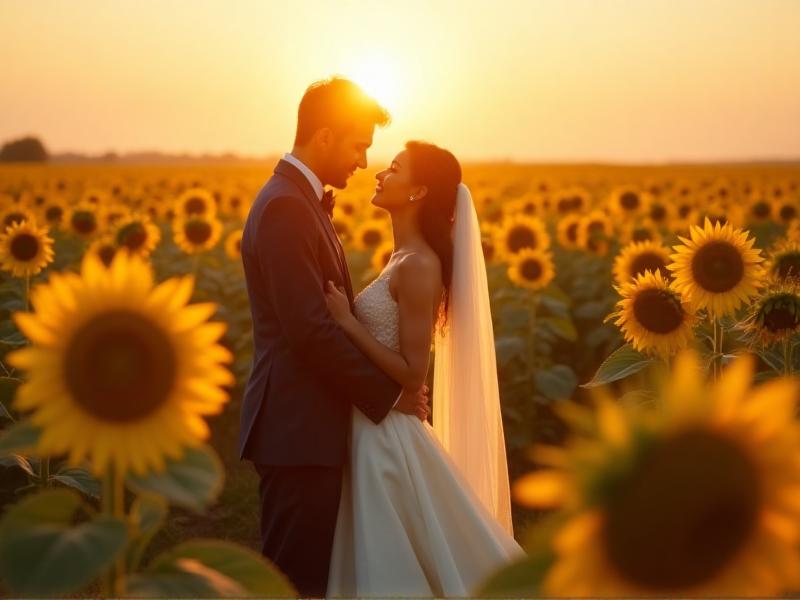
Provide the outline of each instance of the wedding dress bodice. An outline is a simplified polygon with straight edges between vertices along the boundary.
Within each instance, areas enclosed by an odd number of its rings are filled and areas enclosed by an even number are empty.
[[[378,341],[395,351],[399,351],[399,308],[392,296],[389,287],[391,269],[383,269],[378,277],[362,290],[354,300],[355,316],[370,332]]]

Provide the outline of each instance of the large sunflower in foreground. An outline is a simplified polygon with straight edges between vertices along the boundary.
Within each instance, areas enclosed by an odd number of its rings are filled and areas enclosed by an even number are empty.
[[[671,261],[669,249],[659,243],[651,242],[634,242],[624,247],[614,260],[613,271],[614,277],[618,285],[622,286],[647,270],[660,272],[665,278],[670,276],[667,266]]]
[[[54,259],[53,245],[53,239],[49,237],[47,227],[39,227],[32,221],[18,221],[6,229],[4,233],[0,233],[0,263],[3,269],[9,271],[16,277],[25,277],[34,275],[38,273]]]
[[[800,579],[800,460],[800,428],[794,419],[797,381],[781,378],[752,389],[753,361],[748,354],[730,364],[714,387],[706,387],[699,357],[690,350],[678,355],[673,374],[658,393],[661,410],[647,412],[602,399],[594,416],[586,409],[572,407],[575,430],[585,423],[563,448],[536,447],[531,456],[546,468],[520,478],[512,488],[517,503],[539,508],[561,507],[566,520],[551,539],[555,557],[543,580],[542,593],[547,596],[594,597],[715,597],[774,596],[796,589]]]
[[[9,354],[9,363],[27,372],[30,379],[19,388],[14,405],[18,411],[32,411],[31,422],[43,430],[36,450],[44,456],[66,453],[73,465],[88,457],[93,473],[100,474],[112,463],[123,473],[130,470],[140,473],[163,468],[166,457],[180,457],[185,446],[198,445],[210,432],[202,416],[219,413],[229,396],[221,387],[234,384],[233,376],[223,364],[232,360],[230,352],[218,343],[225,330],[225,324],[206,322],[217,307],[211,303],[187,305],[193,289],[194,277],[172,278],[155,287],[151,268],[141,258],[119,251],[108,270],[95,254],[86,254],[79,273],[54,273],[48,283],[34,287],[31,297],[34,313],[15,313],[14,320],[33,345]]]
[[[654,272],[647,270],[624,285],[616,288],[623,298],[617,302],[616,309],[606,320],[616,317],[615,324],[619,326],[624,338],[637,350],[651,354],[668,356],[687,346],[693,337],[693,329],[696,319],[691,306],[680,293],[672,289],[659,270]]]
[[[679,237],[683,245],[673,246],[672,263],[667,267],[674,273],[674,287],[685,295],[695,308],[708,310],[714,318],[733,314],[744,303],[748,303],[763,284],[764,270],[760,263],[764,260],[759,249],[753,247],[755,239],[750,237],[747,231],[733,228],[730,224],[722,225],[718,222],[713,225],[707,218],[703,228],[694,225],[690,231],[690,238]]]

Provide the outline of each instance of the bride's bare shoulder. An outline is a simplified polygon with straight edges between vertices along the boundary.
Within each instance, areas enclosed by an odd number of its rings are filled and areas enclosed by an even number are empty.
[[[437,255],[433,251],[425,250],[411,252],[400,258],[396,267],[399,275],[404,279],[412,280],[419,278],[435,280],[439,280],[441,273],[441,264]]]

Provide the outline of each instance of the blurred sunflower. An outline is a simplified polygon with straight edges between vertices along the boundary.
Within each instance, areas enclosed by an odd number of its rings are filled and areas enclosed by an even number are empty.
[[[96,255],[106,267],[110,267],[114,257],[120,249],[116,243],[113,235],[107,233],[96,238],[92,241],[87,249],[87,253],[90,253]]]
[[[800,240],[790,238],[781,241],[774,245],[769,254],[765,267],[766,271],[769,276],[779,280],[783,280],[791,278],[800,278]]]
[[[660,227],[667,227],[671,221],[674,213],[673,209],[673,205],[669,202],[659,199],[655,199],[651,201],[646,213],[646,217],[653,223]]]
[[[598,399],[596,415],[576,404],[563,411],[575,431],[564,448],[534,447],[531,458],[546,467],[516,480],[511,492],[519,504],[539,508],[560,507],[566,519],[551,539],[555,560],[545,575],[541,591],[543,596],[642,597],[772,597],[796,590],[800,573],[800,460],[800,431],[794,417],[797,381],[787,378],[776,379],[752,389],[753,356],[744,354],[729,365],[713,388],[704,385],[704,370],[696,353],[687,350],[677,356],[672,375],[662,384],[657,395],[661,410],[644,412],[604,398]]]
[[[345,197],[341,199],[337,197],[334,207],[334,220],[337,216],[342,215],[348,219],[354,218],[357,212],[357,204],[353,199]]]
[[[621,286],[629,282],[647,270],[654,272],[658,271],[666,279],[671,278],[667,266],[671,261],[669,249],[656,242],[634,242],[624,247],[614,260],[613,271],[615,281]]]
[[[392,240],[386,240],[379,245],[375,250],[372,256],[371,263],[371,267],[375,272],[380,273],[387,265],[394,251],[394,244]]]
[[[744,303],[748,303],[763,284],[764,270],[760,263],[764,260],[759,249],[752,248],[756,239],[749,237],[749,232],[718,223],[714,225],[707,219],[703,228],[692,226],[689,238],[679,237],[683,244],[672,247],[677,252],[671,255],[673,261],[668,267],[673,273],[675,287],[691,302],[695,309],[707,309],[714,318],[733,314]]]
[[[498,254],[495,245],[495,233],[496,226],[489,223],[482,222],[480,225],[481,235],[481,241],[484,258],[487,263],[493,262],[497,258]]]
[[[648,193],[633,186],[626,185],[614,188],[609,195],[608,204],[610,210],[613,214],[624,217],[636,216],[647,212],[651,201],[651,197]]]
[[[748,224],[764,223],[773,219],[773,204],[767,199],[762,196],[757,196],[750,199],[747,204],[747,219]]]
[[[759,343],[764,346],[787,339],[800,329],[800,279],[788,279],[781,281],[771,282],[766,291],[754,301],[749,310],[747,318],[742,322],[741,327],[748,333],[751,340]]]
[[[66,219],[67,228],[72,233],[85,240],[89,239],[99,231],[99,219],[98,214],[99,208],[89,204],[80,204],[70,209]]]
[[[105,206],[109,200],[109,195],[107,191],[99,188],[90,188],[85,190],[81,196],[80,203],[91,205],[97,207]]]
[[[604,256],[608,251],[613,232],[612,222],[606,213],[599,209],[591,211],[588,215],[581,218],[578,228],[578,244],[580,248],[598,256]]]
[[[129,208],[120,202],[116,201],[112,201],[105,205],[104,204],[102,213],[98,213],[100,218],[99,221],[99,227],[101,230],[112,229],[122,220],[129,216],[130,211]]]
[[[65,221],[68,211],[66,203],[60,198],[56,197],[48,197],[40,209],[41,219],[45,223],[52,229],[56,229],[61,227]]]
[[[20,204],[14,204],[0,213],[0,233],[4,232],[9,227],[15,224],[21,223],[26,221],[30,222],[34,220],[34,214],[31,210]]]
[[[332,221],[335,230],[340,239],[344,242],[348,242],[352,235],[354,227],[352,219],[341,215],[334,214]]]
[[[581,213],[587,210],[591,202],[591,196],[589,192],[583,188],[573,187],[556,190],[552,204],[557,214],[562,217],[571,213]]]
[[[114,229],[114,241],[120,248],[125,247],[131,252],[145,258],[149,256],[159,243],[161,235],[159,228],[145,215],[130,214],[118,221]]]
[[[624,243],[639,242],[653,242],[660,243],[662,240],[662,236],[658,226],[651,220],[647,218],[642,218],[634,220],[629,220],[622,229],[621,235],[621,239]]]
[[[615,324],[619,327],[626,341],[639,351],[666,357],[687,346],[692,339],[696,318],[691,306],[678,292],[670,288],[668,281],[664,279],[660,271],[646,271],[621,286],[615,288],[623,298],[616,303],[616,311],[607,316],[605,321],[616,318]]]
[[[222,234],[222,224],[215,218],[208,219],[198,215],[194,215],[186,218],[176,218],[173,224],[173,236],[175,244],[186,254],[193,255],[209,250],[217,244]]]
[[[243,233],[243,229],[237,229],[230,232],[226,237],[224,243],[224,247],[226,255],[233,260],[237,260],[241,259],[241,242]]]
[[[219,413],[229,396],[221,387],[234,384],[234,379],[223,363],[231,362],[231,353],[218,343],[225,330],[225,324],[206,322],[217,308],[211,303],[187,305],[193,289],[193,277],[173,278],[155,287],[151,268],[141,258],[119,251],[108,270],[94,253],[83,258],[80,275],[72,273],[53,273],[49,282],[35,287],[32,293],[33,313],[15,313],[15,322],[33,344],[8,355],[9,363],[28,372],[29,380],[20,387],[13,404],[18,411],[32,412],[31,422],[43,430],[36,451],[44,456],[66,453],[71,464],[77,464],[87,456],[94,474],[102,474],[111,463],[123,474],[130,470],[140,474],[164,468],[165,457],[180,457],[185,446],[195,446],[210,433],[202,416]]]
[[[212,193],[203,188],[196,187],[187,190],[180,195],[175,203],[174,210],[175,219],[187,219],[190,217],[203,217],[207,219],[211,219],[215,217],[217,212],[217,203]]]
[[[234,190],[226,193],[223,198],[223,212],[227,215],[240,220],[246,217],[248,208],[247,204],[244,199],[244,195],[238,191]]]
[[[14,224],[6,228],[5,233],[0,233],[0,263],[3,269],[11,272],[14,277],[28,277],[38,273],[54,259],[53,245],[53,239],[49,237],[47,227],[43,226],[39,227],[32,221],[25,220]]]
[[[533,290],[539,290],[547,286],[554,279],[555,273],[551,252],[544,250],[524,249],[509,259],[508,277],[517,286]]]
[[[353,242],[358,249],[363,251],[376,249],[387,237],[386,226],[384,220],[373,219],[369,219],[358,225],[353,233]]]
[[[797,202],[791,198],[785,198],[776,202],[774,210],[774,213],[779,223],[787,225],[797,220],[798,216],[798,211]]]
[[[495,230],[495,247],[501,259],[507,260],[525,249],[538,250],[546,250],[550,244],[550,239],[543,221],[539,218],[520,215],[512,215],[506,217]]]
[[[568,214],[561,218],[557,224],[557,238],[560,245],[564,248],[570,250],[577,250],[581,248],[578,240],[578,230],[582,217],[577,214]]]

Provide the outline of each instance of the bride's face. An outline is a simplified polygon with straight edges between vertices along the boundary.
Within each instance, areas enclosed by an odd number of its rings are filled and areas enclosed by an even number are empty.
[[[410,197],[416,195],[421,196],[420,186],[416,186],[411,183],[411,177],[408,152],[405,150],[396,155],[388,168],[376,174],[377,181],[374,194],[371,200],[372,204],[390,211],[412,206]]]

